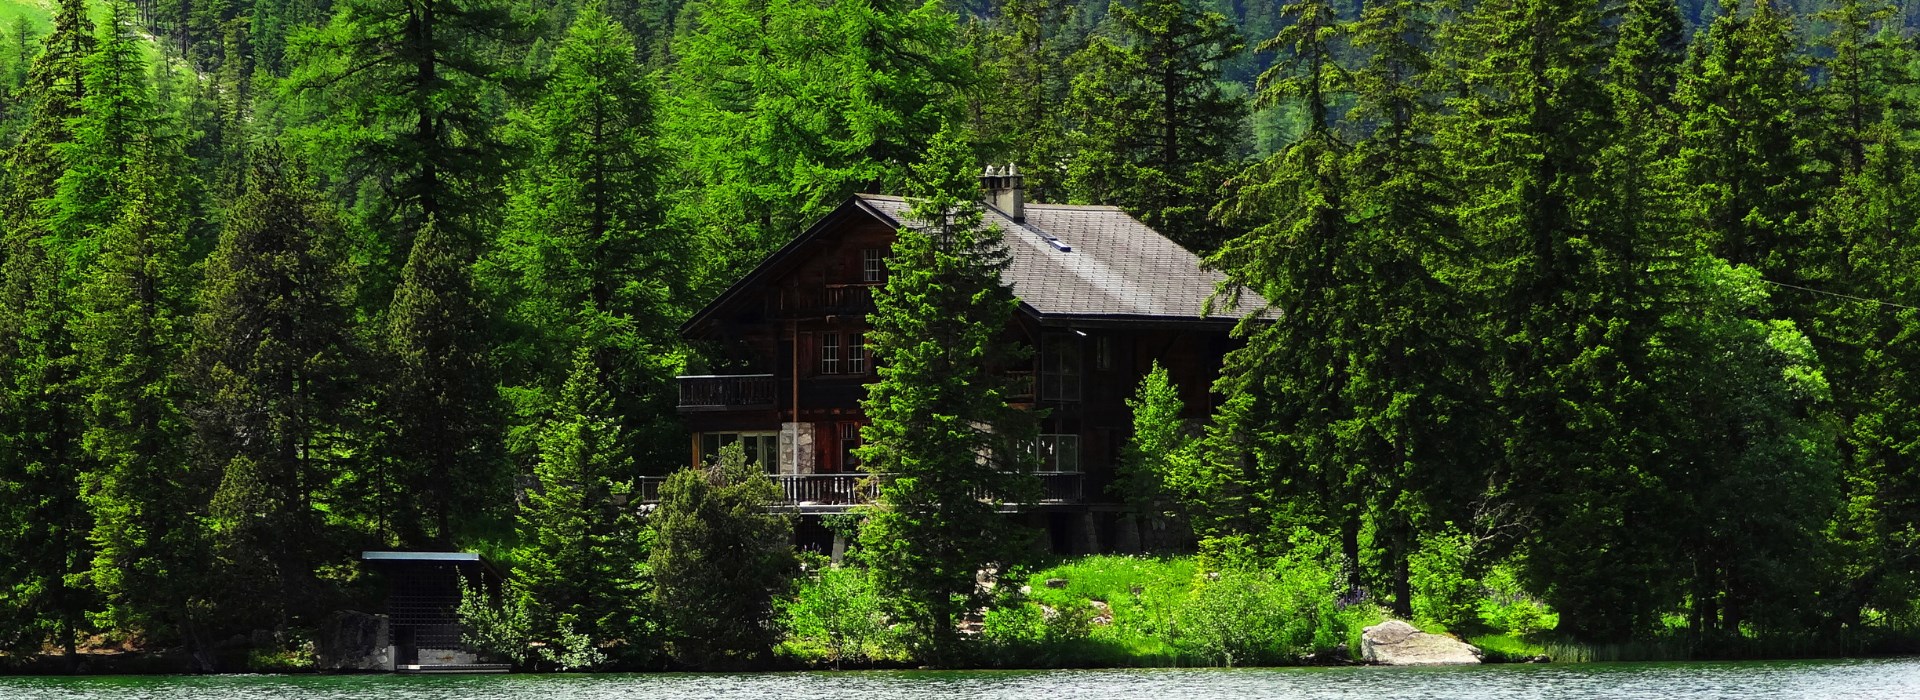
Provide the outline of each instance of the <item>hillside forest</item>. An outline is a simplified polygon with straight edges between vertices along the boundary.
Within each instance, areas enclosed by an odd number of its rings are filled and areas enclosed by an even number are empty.
[[[837,523],[859,546],[839,569],[783,548],[792,524],[764,510],[772,484],[734,460],[674,474],[652,512],[629,507],[636,478],[682,468],[688,440],[675,418],[675,375],[727,371],[676,335],[678,324],[815,219],[857,192],[911,194],[941,236],[901,236],[876,327],[867,459],[955,495],[1019,470],[1018,449],[938,452],[968,438],[913,429],[931,415],[1016,423],[975,362],[1023,351],[977,343],[943,355],[913,341],[919,331],[974,339],[1013,308],[994,274],[994,234],[962,214],[983,164],[1018,164],[1033,201],[1121,205],[1227,276],[1218,300],[1257,292],[1274,313],[1240,324],[1209,421],[1186,424],[1161,372],[1141,385],[1121,497],[1156,527],[1183,531],[1190,577],[1253,591],[1308,570],[1328,574],[1300,619],[1361,604],[1452,625],[1475,625],[1472,598],[1488,590],[1553,611],[1552,634],[1583,642],[1867,639],[1920,625],[1920,2],[1886,0],[819,0],[0,0],[0,650],[0,661],[102,646],[205,651],[239,639],[267,656],[300,646],[332,611],[371,605],[376,585],[356,561],[363,549],[459,549],[481,552],[508,572],[508,588],[465,613],[524,654],[534,639],[551,667],[751,664],[786,639],[845,640],[853,624],[909,631],[902,661],[973,664],[953,625],[976,607],[975,568],[1040,564],[1005,518],[914,509],[909,487],[890,487],[874,513]]]

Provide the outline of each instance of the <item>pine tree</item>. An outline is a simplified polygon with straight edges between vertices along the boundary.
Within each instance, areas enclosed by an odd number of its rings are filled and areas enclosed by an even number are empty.
[[[1001,335],[1018,302],[1000,277],[1009,257],[1000,230],[983,224],[968,146],[945,130],[917,170],[915,200],[893,246],[886,286],[876,293],[868,342],[880,374],[862,405],[873,423],[863,429],[858,456],[873,472],[891,475],[880,486],[879,500],[863,526],[859,540],[882,588],[893,592],[897,616],[910,628],[919,658],[935,665],[956,663],[958,617],[979,605],[974,576],[985,564],[1012,562],[1021,550],[1021,532],[997,510],[1004,503],[1023,503],[1037,489],[1032,477],[1037,421],[1030,411],[1009,405],[1012,387],[999,373],[1016,365],[1023,355]]]
[[[644,556],[639,519],[630,501],[632,465],[626,444],[631,438],[620,426],[602,374],[587,347],[574,352],[572,370],[554,411],[554,417],[542,427],[540,460],[533,471],[538,487],[528,491],[527,504],[518,515],[519,535],[525,545],[515,577],[518,593],[525,599],[537,637],[551,644],[559,643],[567,634],[583,634],[597,642],[624,640],[630,654],[644,648],[637,601],[633,598]]]
[[[131,3],[113,2],[96,50],[85,58],[84,97],[80,100],[78,113],[69,123],[73,131],[71,142],[62,146],[65,169],[59,178],[48,221],[52,237],[78,264],[84,264],[96,249],[94,239],[122,213],[134,163],[145,155],[139,148],[153,136],[159,114],[151,85],[147,80],[149,66],[140,51]]]
[[[353,484],[356,476],[339,457],[351,420],[350,403],[361,394],[352,387],[363,355],[350,326],[353,282],[342,223],[307,180],[271,151],[253,157],[244,192],[228,208],[218,244],[206,262],[185,374],[195,397],[190,403],[196,438],[194,457],[221,474],[211,500],[209,530],[226,624],[254,621],[296,622],[321,612],[312,605],[320,597],[314,571],[339,536],[323,524],[323,508],[341,515],[364,515],[358,499],[331,494],[336,483]],[[310,533],[315,536],[286,539],[288,532]]]
[[[724,447],[709,466],[675,472],[661,487],[660,500],[651,518],[654,539],[648,563],[654,581],[653,604],[660,614],[670,653],[680,661],[711,667],[762,661],[772,650],[773,597],[787,585],[794,567],[791,520],[771,507],[780,499],[780,488],[735,444]]]
[[[1222,64],[1240,53],[1245,43],[1226,18],[1181,0],[1145,0],[1136,9],[1115,3],[1109,14],[1114,36],[1097,36],[1073,59],[1080,72],[1073,78],[1070,117],[1076,125],[1077,154],[1065,185],[1072,201],[1119,205],[1191,250],[1207,254],[1222,243],[1228,231],[1207,218],[1217,190],[1235,168],[1243,150],[1245,105],[1221,89]]]
[[[500,510],[508,499],[508,470],[500,452],[499,408],[485,332],[489,322],[483,302],[473,287],[473,266],[480,243],[431,218],[417,235],[386,317],[383,352],[395,362],[386,375],[378,398],[392,427],[386,448],[392,458],[382,510],[393,515],[388,535],[406,544],[450,546],[455,540],[457,526],[487,512]]]

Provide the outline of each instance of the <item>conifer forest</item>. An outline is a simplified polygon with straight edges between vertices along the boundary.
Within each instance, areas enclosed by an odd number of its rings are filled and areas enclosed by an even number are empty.
[[[1016,574],[1134,560],[1061,561],[972,494],[1018,492],[1033,418],[996,394],[993,368],[1032,352],[997,335],[1017,303],[999,279],[999,232],[980,223],[978,175],[986,164],[1018,164],[1032,201],[1120,206],[1225,274],[1216,302],[1257,295],[1268,307],[1238,323],[1207,421],[1186,421],[1163,372],[1139,385],[1117,498],[1178,538],[1147,557],[1183,595],[1153,636],[1179,664],[1299,661],[1385,614],[1527,643],[1679,645],[1688,654],[1866,653],[1920,638],[1920,0],[590,0],[0,0],[0,667],[105,647],[186,653],[198,670],[292,667],[332,613],[374,605],[378,582],[360,564],[363,550],[462,550],[485,555],[505,582],[462,603],[468,645],[530,668],[725,668],[791,665],[1109,663],[1064,652],[1116,633],[975,586],[980,567]],[[722,369],[714,349],[681,339],[680,324],[852,193],[906,194],[928,227],[902,232],[874,315],[863,461],[895,475],[872,510],[829,519],[852,545],[843,562],[795,548],[773,484],[736,449],[691,470],[674,378]],[[664,477],[655,507],[634,508],[640,477]],[[1235,632],[1256,608],[1271,626]]]

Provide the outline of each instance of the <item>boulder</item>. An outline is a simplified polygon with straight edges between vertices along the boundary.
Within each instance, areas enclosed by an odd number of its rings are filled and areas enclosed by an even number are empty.
[[[1389,620],[1364,629],[1361,642],[1362,660],[1367,663],[1394,666],[1417,666],[1475,664],[1481,663],[1481,650],[1450,636],[1425,633],[1402,620]]]
[[[395,651],[390,638],[389,618],[385,615],[379,615],[348,610],[337,613],[327,620],[317,636],[315,652],[320,670],[341,671],[382,671],[391,672],[395,670]]]

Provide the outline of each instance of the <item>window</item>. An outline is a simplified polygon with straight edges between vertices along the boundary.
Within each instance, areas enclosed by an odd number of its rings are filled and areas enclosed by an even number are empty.
[[[1100,370],[1112,370],[1114,365],[1113,339],[1108,336],[1100,336],[1095,338],[1095,369]]]
[[[822,374],[832,375],[841,373],[840,355],[840,334],[830,332],[821,334],[820,370]]]
[[[842,471],[857,471],[860,465],[855,450],[861,446],[860,424],[855,422],[844,422],[839,424],[839,445]]]
[[[863,333],[856,332],[847,334],[847,370],[849,374],[861,375],[867,373],[867,357]]]
[[[714,432],[701,434],[701,462],[710,464],[722,447],[738,443],[742,448],[749,463],[762,465],[768,473],[779,473],[780,461],[779,436],[778,432]]]
[[[1081,397],[1081,346],[1077,338],[1064,335],[1050,335],[1043,338],[1041,389],[1041,399],[1047,401],[1079,401]]]
[[[1037,446],[1041,471],[1064,472],[1076,472],[1080,470],[1079,449],[1079,434],[1040,434]]]
[[[862,254],[862,281],[868,283],[877,283],[882,281],[884,274],[884,249],[863,249]]]

